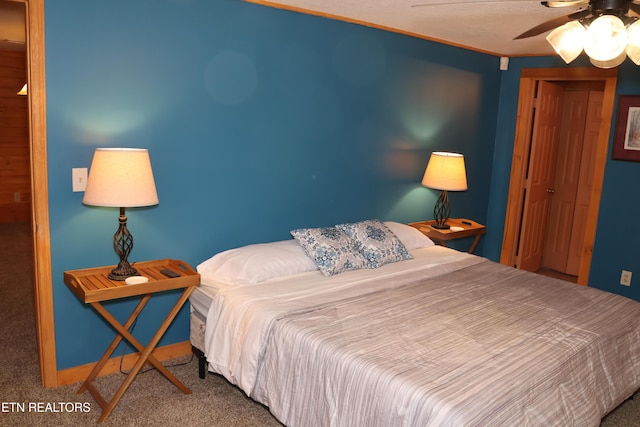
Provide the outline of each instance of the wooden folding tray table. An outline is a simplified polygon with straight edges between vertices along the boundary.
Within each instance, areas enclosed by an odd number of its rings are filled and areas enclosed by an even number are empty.
[[[118,333],[79,389],[78,394],[88,390],[103,410],[98,422],[106,420],[145,363],[149,362],[170,381],[186,394],[191,394],[190,390],[180,381],[159,361],[152,354],[158,343],[188,298],[200,281],[200,275],[185,262],[171,259],[135,263],[139,275],[149,278],[149,282],[128,285],[121,281],[110,280],[106,277],[115,266],[109,266],[68,271],[64,271],[64,282],[76,295],[83,302],[91,305]],[[124,337],[137,351],[139,356],[130,372],[109,402],[100,394],[93,382]],[[132,326],[153,294],[176,289],[184,290],[146,347],[141,344],[128,330]],[[124,324],[115,319],[100,303],[131,296],[141,296],[140,300]],[[165,269],[178,273],[178,277],[170,278],[160,272]]]

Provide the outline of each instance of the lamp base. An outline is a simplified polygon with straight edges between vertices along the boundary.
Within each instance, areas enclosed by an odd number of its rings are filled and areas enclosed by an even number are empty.
[[[137,270],[130,265],[127,260],[122,260],[115,269],[114,269],[109,273],[108,278],[112,280],[123,281],[127,278],[138,274]]]
[[[442,190],[439,197],[436,202],[434,209],[434,218],[435,220],[431,227],[445,230],[451,228],[446,222],[449,217],[451,211],[448,196],[447,190]]]
[[[112,280],[124,281],[128,277],[137,275],[137,271],[128,261],[128,257],[133,247],[133,238],[127,228],[127,218],[125,214],[125,207],[120,207],[119,226],[114,236],[113,241],[114,250],[118,255],[120,260],[118,266],[109,273],[108,278]]]

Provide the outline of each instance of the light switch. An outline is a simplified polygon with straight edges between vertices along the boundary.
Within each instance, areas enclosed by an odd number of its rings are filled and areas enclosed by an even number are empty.
[[[72,168],[72,186],[73,192],[81,192],[85,191],[87,183],[88,175],[88,168]]]

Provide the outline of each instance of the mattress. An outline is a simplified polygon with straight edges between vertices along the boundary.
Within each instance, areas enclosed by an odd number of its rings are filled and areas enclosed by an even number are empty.
[[[200,350],[204,348],[204,339],[206,324],[206,318],[200,315],[197,311],[192,311],[190,315],[190,341],[191,345]]]
[[[197,314],[202,320],[206,319],[207,315],[213,299],[218,289],[212,287],[200,286],[199,285],[189,297],[189,301],[191,305],[191,310]]]

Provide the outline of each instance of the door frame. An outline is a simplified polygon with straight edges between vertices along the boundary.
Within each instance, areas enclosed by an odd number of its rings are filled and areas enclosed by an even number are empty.
[[[521,73],[516,127],[512,160],[509,189],[500,262],[507,265],[515,265],[524,200],[524,187],[528,163],[534,114],[534,102],[538,81],[598,81],[604,83],[602,113],[593,173],[593,181],[584,239],[582,246],[579,272],[577,283],[587,285],[589,276],[597,223],[613,115],[618,69],[602,69],[594,68],[557,68],[523,69]]]
[[[48,193],[47,144],[46,135],[46,97],[44,0],[17,0],[25,3],[26,11],[26,40],[30,146],[31,190],[31,219],[34,265],[34,305],[41,377],[42,384],[46,387],[58,386],[53,305],[53,286],[51,266],[50,233]]]

